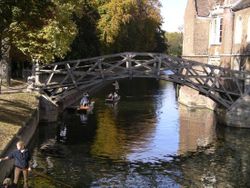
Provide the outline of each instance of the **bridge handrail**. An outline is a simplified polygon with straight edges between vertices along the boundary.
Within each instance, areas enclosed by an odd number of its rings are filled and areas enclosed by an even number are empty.
[[[224,98],[228,98],[222,103],[226,106],[229,106],[225,103],[231,104],[234,100],[235,96],[241,96],[244,94],[242,87],[241,82],[250,79],[250,71],[231,70],[231,69],[209,64],[206,64],[194,61],[166,55],[161,53],[141,52],[122,52],[124,53],[113,54],[83,59],[72,60],[43,65],[35,73],[39,75],[44,75],[48,77],[46,82],[36,86],[45,91],[47,89],[54,90],[52,95],[57,95],[56,89],[62,87],[69,91],[75,88],[79,89],[81,85],[85,85],[89,86],[95,83],[100,83],[100,80],[109,80],[130,77],[151,77],[161,79],[159,76],[164,74],[164,71],[168,70],[172,71],[174,75],[169,75],[167,80],[186,85],[206,94],[212,98],[216,98],[216,100],[224,100],[212,92],[225,93]],[[224,88],[222,82],[229,82],[235,82],[235,91],[233,92]],[[58,74],[66,76],[59,82],[58,81],[52,82],[53,78]],[[123,75],[116,76],[117,72],[118,73]]]

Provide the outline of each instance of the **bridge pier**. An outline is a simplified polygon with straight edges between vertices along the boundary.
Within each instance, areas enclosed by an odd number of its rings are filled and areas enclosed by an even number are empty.
[[[247,95],[242,98],[238,99],[235,103],[229,110],[226,114],[225,120],[227,125],[232,127],[249,128],[250,128],[250,95]]]
[[[43,122],[55,122],[58,120],[59,114],[63,112],[66,108],[72,105],[73,105],[82,98],[84,92],[88,92],[91,96],[93,94],[104,87],[108,84],[112,83],[110,81],[108,82],[98,84],[86,89],[87,88],[83,89],[76,88],[72,93],[56,104],[49,98],[44,95],[41,95],[40,100],[40,121]]]
[[[199,94],[199,92],[186,86],[181,86],[178,92],[178,102],[186,106],[193,108],[206,108],[211,110],[215,110],[216,106],[216,103],[207,97]]]
[[[41,95],[40,98],[40,121],[43,122],[56,122],[59,114],[59,106],[51,101],[50,99],[43,95]]]

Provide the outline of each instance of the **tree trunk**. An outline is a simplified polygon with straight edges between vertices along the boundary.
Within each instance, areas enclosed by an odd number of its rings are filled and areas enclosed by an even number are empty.
[[[10,42],[10,38],[5,36],[2,36],[1,43],[1,51],[0,68],[0,72],[1,78],[5,83],[6,81],[7,86],[10,86],[11,72],[11,66],[10,51],[11,47]]]

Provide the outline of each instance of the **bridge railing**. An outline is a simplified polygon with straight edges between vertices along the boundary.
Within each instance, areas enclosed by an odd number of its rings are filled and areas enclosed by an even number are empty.
[[[39,83],[35,84],[41,91],[45,93],[54,100],[58,101],[75,91],[81,91],[106,81],[120,79],[124,78],[143,77],[162,79],[188,86],[199,91],[201,93],[228,108],[235,100],[244,95],[244,84],[250,77],[250,73],[248,72],[231,70],[220,67],[168,56],[164,54],[154,53],[138,53],[128,52],[126,53],[122,53],[91,58],[54,63],[52,64],[41,66],[37,73],[39,76]]]

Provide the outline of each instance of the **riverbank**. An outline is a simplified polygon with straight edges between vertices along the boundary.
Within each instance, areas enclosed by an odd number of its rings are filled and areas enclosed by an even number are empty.
[[[0,157],[5,155],[12,150],[15,149],[15,142],[20,139],[24,140],[26,144],[28,144],[35,131],[39,121],[39,108],[38,110],[39,102],[39,96],[33,93],[25,93],[19,92],[21,93],[8,93],[0,95],[0,118],[1,116],[0,123]],[[6,161],[0,163],[0,182],[6,176],[13,166],[11,161]]]

